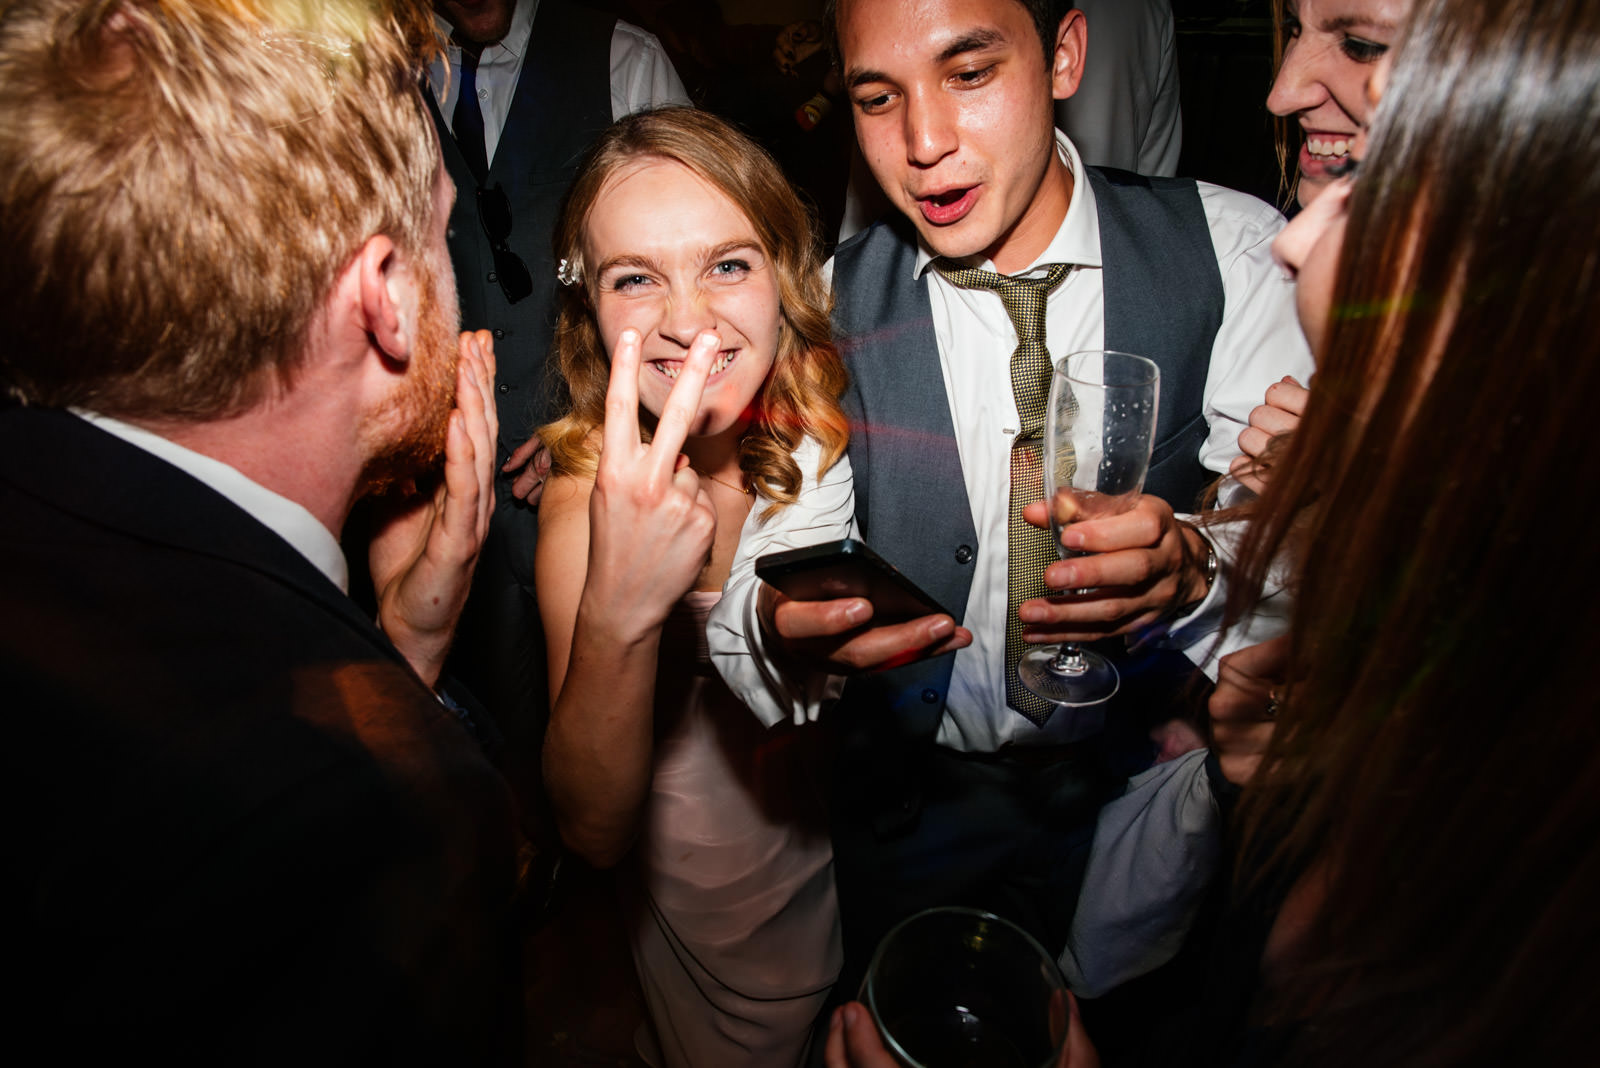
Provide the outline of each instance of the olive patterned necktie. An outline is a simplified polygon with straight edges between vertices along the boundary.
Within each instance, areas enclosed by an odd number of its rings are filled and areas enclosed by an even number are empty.
[[[963,268],[940,258],[933,266],[955,286],[996,291],[1017,333],[1017,345],[1009,361],[1013,391],[1021,425],[1012,445],[1010,465],[1010,496],[1008,522],[1008,589],[1006,631],[1006,704],[1042,728],[1058,706],[1029,692],[1018,680],[1016,665],[1026,650],[1018,608],[1022,602],[1047,595],[1044,570],[1059,558],[1050,529],[1035,528],[1021,517],[1024,506],[1044,498],[1041,459],[1044,418],[1053,368],[1045,340],[1047,296],[1070,274],[1069,264],[1051,264],[1044,278],[1010,277],[974,268]]]

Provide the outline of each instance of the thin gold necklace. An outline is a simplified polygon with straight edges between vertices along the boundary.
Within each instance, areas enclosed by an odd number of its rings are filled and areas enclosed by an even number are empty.
[[[696,473],[720,485],[745,495],[750,495],[753,491],[745,487],[732,484],[698,469],[694,469]]]

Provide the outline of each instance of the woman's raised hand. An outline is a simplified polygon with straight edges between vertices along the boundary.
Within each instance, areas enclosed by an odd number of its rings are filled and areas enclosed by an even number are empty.
[[[1293,432],[1302,417],[1310,391],[1291,377],[1287,376],[1268,388],[1263,403],[1252,410],[1247,428],[1239,434],[1238,442],[1243,454],[1235,459],[1230,466],[1230,474],[1256,493],[1261,493],[1269,474],[1272,459],[1267,449],[1274,439]]]
[[[716,527],[715,509],[681,450],[694,421],[711,364],[721,344],[717,334],[707,331],[695,338],[658,420],[652,442],[640,442],[638,381],[641,367],[641,338],[636,330],[623,330],[612,357],[601,454],[590,506],[589,562],[582,612],[604,611],[617,640],[642,640],[662,625],[674,604],[691,588],[707,561]]]

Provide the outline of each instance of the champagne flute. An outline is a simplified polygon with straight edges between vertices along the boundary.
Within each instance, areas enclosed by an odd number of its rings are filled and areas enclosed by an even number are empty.
[[[1062,529],[1071,523],[1123,513],[1135,505],[1142,489],[1152,448],[1158,408],[1159,368],[1145,357],[1112,351],[1084,351],[1068,355],[1056,363],[1047,406],[1042,458],[1045,494],[1057,550],[1062,559],[1085,554],[1065,549],[1061,542]],[[1098,704],[1112,697],[1120,686],[1120,675],[1106,657],[1069,642],[1056,647],[1034,646],[1018,662],[1018,678],[1029,691],[1051,702],[1070,707]]]

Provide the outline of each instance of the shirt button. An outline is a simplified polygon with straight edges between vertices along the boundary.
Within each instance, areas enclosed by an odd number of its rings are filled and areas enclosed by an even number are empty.
[[[499,383],[497,386],[498,393],[505,394],[509,392],[511,387],[505,383]]]
[[[931,704],[936,703],[939,699],[939,694],[937,690],[930,688],[922,691],[921,697],[924,702]]]
[[[492,271],[487,274],[487,281],[491,283],[497,282],[497,274]]]
[[[496,328],[493,332],[493,337],[497,340],[503,340],[505,336],[505,330]]]
[[[487,100],[489,94],[487,89],[483,88],[478,88],[477,93],[478,99],[483,100]]]
[[[447,230],[447,240],[455,240],[457,231],[454,227],[449,227]]]
[[[960,545],[954,553],[956,563],[964,565],[970,563],[973,558],[974,553],[972,548],[967,545]]]

